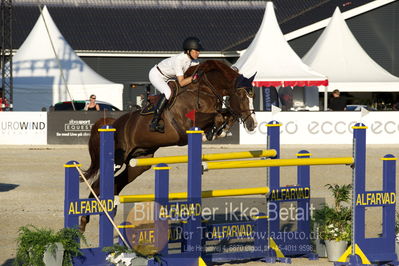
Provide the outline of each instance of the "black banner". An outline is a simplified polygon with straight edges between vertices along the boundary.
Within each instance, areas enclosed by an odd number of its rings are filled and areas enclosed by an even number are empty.
[[[54,111],[52,112],[48,112],[48,120],[47,143],[50,144],[87,144],[90,136],[91,127],[95,122],[104,117],[117,118],[128,112],[111,111],[99,112],[71,111]],[[237,122],[231,129],[232,136],[227,137],[205,142],[204,144],[239,144],[239,126]]]
[[[117,118],[126,113],[126,112],[109,111],[101,112],[70,111],[55,111],[51,112],[48,112],[48,120],[47,143],[50,144],[87,144],[89,139],[92,125],[101,118],[106,117]]]

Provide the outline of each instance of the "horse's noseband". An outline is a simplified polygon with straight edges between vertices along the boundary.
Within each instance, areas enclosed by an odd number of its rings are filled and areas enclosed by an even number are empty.
[[[254,112],[254,110],[241,110],[241,114],[237,114],[231,107],[229,103],[226,102],[223,98],[223,96],[219,95],[219,94],[216,89],[208,79],[206,73],[205,73],[201,76],[205,79],[204,80],[208,85],[211,89],[213,93],[217,98],[220,104],[222,105],[224,104],[229,112],[232,114],[235,120],[240,120],[244,123]],[[237,87],[237,85],[232,90],[234,94],[238,95],[238,93],[242,90],[244,90],[246,94],[249,98],[253,98],[254,96],[254,90],[252,86],[241,86]],[[241,117],[242,113],[248,111],[251,113],[244,118]],[[235,83],[233,84],[239,84],[236,79]],[[240,78],[240,76],[237,77]]]

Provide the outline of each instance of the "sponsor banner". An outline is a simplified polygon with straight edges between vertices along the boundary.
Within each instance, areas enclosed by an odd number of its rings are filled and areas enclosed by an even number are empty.
[[[90,136],[91,128],[95,122],[104,117],[108,117],[117,118],[127,112],[106,112],[105,114],[102,112],[95,112],[73,111],[58,111],[54,112],[48,112],[48,133],[47,138],[48,144],[87,144]]]
[[[43,145],[47,144],[47,112],[13,112],[0,112],[0,144],[13,145],[19,144],[24,145],[28,144],[37,145]]]
[[[352,126],[358,122],[362,122],[368,127],[367,132],[367,144],[399,144],[399,112],[370,112],[366,113],[346,111],[347,112],[281,112],[272,115],[272,112],[256,112],[256,116],[258,125],[254,132],[249,132],[240,124],[240,144],[266,144],[267,140],[267,123],[272,120],[276,120],[282,124],[280,128],[281,136],[281,144],[352,144],[353,136],[353,131]]]

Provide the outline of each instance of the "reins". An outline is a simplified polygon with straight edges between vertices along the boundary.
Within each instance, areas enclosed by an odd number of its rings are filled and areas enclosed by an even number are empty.
[[[215,96],[220,106],[216,106],[217,111],[218,113],[222,113],[221,106],[225,105],[227,110],[233,117],[234,121],[240,121],[243,123],[247,122],[248,117],[249,119],[253,113],[254,115],[254,109],[242,110],[241,109],[242,113],[247,111],[251,112],[245,118],[241,118],[241,114],[237,114],[230,106],[230,105],[227,101],[222,98],[224,97],[220,95],[217,90],[209,80],[205,72],[199,77],[198,81],[198,85],[196,89],[190,89],[188,88],[179,92],[175,97],[177,97],[185,92],[193,92],[193,93],[197,92],[197,107],[199,110],[200,106],[200,94],[204,94],[210,96]],[[205,91],[200,90],[199,82],[202,79],[208,88],[209,87],[212,93],[212,94]],[[245,88],[246,87],[241,87],[239,88],[233,88],[237,90],[237,91],[244,90],[248,97],[252,98]],[[199,67],[197,65],[197,67],[194,72],[195,73],[197,72]],[[236,82],[237,78],[236,78],[233,83],[234,85]]]
[[[216,89],[207,77],[206,73],[204,73],[203,76],[205,78],[203,78],[205,82],[211,90],[212,92],[217,98],[221,104],[221,106],[225,105],[228,111],[233,115],[234,121],[241,120],[242,123],[246,123],[245,122],[254,112],[254,110],[242,110],[242,112],[248,111],[252,112],[244,119],[241,118],[240,114],[237,114],[223,98],[221,95],[219,95]],[[244,89],[246,88],[237,88],[237,90]],[[235,80],[234,83],[235,85]]]
[[[251,117],[252,114],[256,114],[255,113],[254,109],[250,109],[246,110],[242,110],[244,111],[248,111],[251,113],[244,118],[246,119],[242,119],[241,117],[242,123],[246,123],[244,122],[250,117]],[[251,98],[252,98],[254,94],[252,92],[252,97],[245,88],[246,87],[241,87],[236,89],[238,90],[236,91],[243,90],[244,90],[248,97]]]

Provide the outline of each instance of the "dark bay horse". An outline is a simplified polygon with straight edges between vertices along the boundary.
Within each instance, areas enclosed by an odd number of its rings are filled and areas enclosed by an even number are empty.
[[[254,116],[252,101],[254,95],[252,85],[254,76],[249,79],[240,74],[221,61],[209,60],[187,70],[186,77],[196,73],[200,73],[198,81],[181,88],[170,102],[169,106],[162,114],[166,133],[152,132],[148,129],[153,115],[144,116],[138,111],[125,114],[117,119],[101,119],[92,127],[91,136],[89,142],[89,150],[91,158],[91,165],[85,173],[87,179],[92,179],[98,175],[99,165],[99,135],[97,129],[106,124],[111,125],[116,128],[115,139],[115,195],[119,194],[124,187],[150,168],[151,166],[129,167],[130,158],[144,158],[153,157],[155,152],[161,147],[177,145],[187,145],[187,140],[186,130],[192,127],[192,122],[185,115],[194,109],[196,110],[196,126],[206,131],[210,130],[215,126],[225,125],[240,120],[249,131],[253,131],[256,126],[256,120]],[[82,216],[81,221],[81,230],[84,231],[89,216]],[[99,194],[99,179],[93,181],[92,188]],[[223,100],[228,95],[228,101]],[[222,109],[223,104],[228,108]]]

